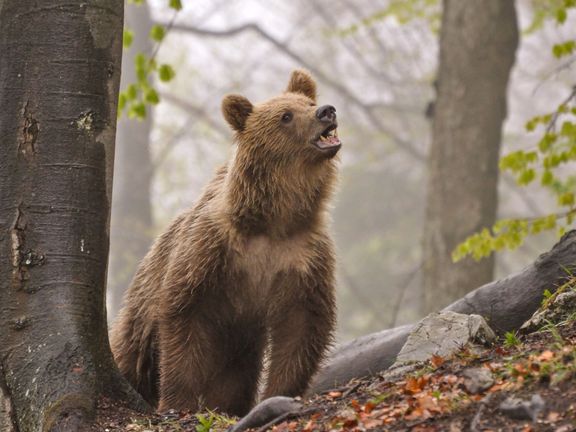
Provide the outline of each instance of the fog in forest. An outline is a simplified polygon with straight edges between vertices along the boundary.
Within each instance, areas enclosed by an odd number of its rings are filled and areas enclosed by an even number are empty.
[[[290,72],[297,67],[309,70],[318,82],[320,104],[332,104],[337,110],[342,141],[340,183],[334,203],[332,228],[338,248],[338,341],[343,341],[374,331],[416,321],[421,316],[422,288],[422,244],[426,204],[428,153],[432,136],[431,123],[434,115],[438,63],[440,10],[432,8],[424,15],[405,20],[394,14],[382,14],[392,2],[363,0],[311,1],[205,1],[184,2],[184,8],[176,14],[163,1],[155,0],[146,5],[126,7],[126,25],[135,32],[135,44],[123,54],[123,88],[131,83],[131,65],[138,50],[151,54],[157,48],[157,62],[171,64],[177,74],[172,82],[156,84],[162,101],[141,121],[121,117],[117,139],[108,299],[109,320],[118,312],[120,298],[138,264],[153,240],[182,210],[191,207],[218,166],[229,157],[233,144],[231,131],[221,116],[220,103],[226,93],[240,93],[256,103],[283,92]],[[554,111],[570,92],[574,72],[551,54],[552,44],[568,39],[568,30],[576,25],[575,16],[568,17],[572,22],[560,27],[549,21],[536,30],[529,31],[535,17],[532,1],[517,1],[520,40],[507,91],[507,113],[502,136],[501,154],[535,146],[541,135],[527,132],[524,125],[533,116]],[[497,218],[533,217],[556,212],[554,199],[539,186],[518,187],[509,173],[500,173]],[[520,249],[497,253],[494,279],[519,271],[558,240],[554,231],[529,237]],[[152,22],[167,24],[168,33],[158,48],[146,39]]]

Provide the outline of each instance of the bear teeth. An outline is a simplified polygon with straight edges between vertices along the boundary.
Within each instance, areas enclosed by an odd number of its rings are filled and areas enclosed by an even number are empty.
[[[332,129],[325,135],[320,135],[320,140],[325,141],[327,141],[329,137],[330,138],[334,137],[338,137],[337,133],[337,129]]]

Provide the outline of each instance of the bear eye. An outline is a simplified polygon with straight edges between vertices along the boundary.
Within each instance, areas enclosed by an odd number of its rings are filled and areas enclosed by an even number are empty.
[[[292,112],[287,112],[283,114],[281,120],[284,123],[288,123],[293,119],[293,115]]]

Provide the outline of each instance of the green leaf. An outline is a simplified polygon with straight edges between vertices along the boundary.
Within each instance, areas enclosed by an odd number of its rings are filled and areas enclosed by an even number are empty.
[[[540,141],[538,145],[539,150],[543,153],[547,152],[556,141],[558,136],[554,133],[549,132],[544,135]]]
[[[562,135],[567,136],[565,137],[570,137],[576,134],[576,127],[573,122],[568,121],[564,121],[561,128],[560,133]]]
[[[162,64],[159,68],[158,71],[159,77],[161,81],[166,82],[167,82],[173,79],[175,75],[175,73],[173,69],[170,65],[166,64]]]
[[[562,43],[556,44],[555,44],[552,49],[553,55],[557,58],[572,54],[572,53],[576,48],[576,41],[574,40],[570,40]]]
[[[553,229],[556,227],[557,217],[557,216],[553,214],[548,216],[544,217],[545,221],[543,228],[546,229]]]
[[[530,169],[523,170],[517,180],[520,185],[527,185],[533,181],[536,175],[536,173],[534,169],[530,168]]]
[[[158,24],[154,24],[156,25],[153,25],[150,31],[150,38],[155,41],[157,42],[161,42],[164,38],[166,33],[164,26]]]
[[[539,121],[539,119],[540,118],[537,117],[533,118],[526,123],[525,128],[528,132],[530,132],[534,131]]]
[[[548,186],[552,184],[554,180],[554,176],[553,173],[549,170],[545,170],[542,174],[541,180],[541,184],[545,186]]]
[[[169,7],[177,11],[180,11],[182,8],[181,0],[169,0]]]
[[[561,24],[562,24],[566,21],[567,15],[566,9],[562,8],[556,11],[556,21]]]
[[[128,101],[132,101],[136,99],[138,92],[138,88],[136,84],[130,84],[126,90],[125,92],[127,100]]]
[[[138,102],[131,105],[129,110],[128,113],[129,118],[145,119],[146,115],[146,107],[144,103],[142,102]]]
[[[563,53],[563,46],[560,44],[555,44],[554,46],[553,44],[552,52],[554,56],[554,57],[558,58],[562,57]]]
[[[133,31],[129,30],[130,29],[125,28],[123,32],[123,46],[125,49],[129,48],[132,44],[133,43],[134,35]]]
[[[151,105],[155,105],[159,103],[160,99],[156,90],[152,88],[148,88],[145,93],[145,101]]]
[[[126,92],[121,92],[119,93],[118,106],[118,111],[121,112],[123,111],[125,107],[128,100],[128,98],[126,94]]]
[[[575,197],[573,192],[568,192],[561,194],[558,198],[558,204],[562,206],[567,206],[571,207],[574,206],[575,201]]]
[[[148,60],[146,56],[142,53],[138,53],[134,58],[136,76],[140,82],[146,81],[148,73]]]

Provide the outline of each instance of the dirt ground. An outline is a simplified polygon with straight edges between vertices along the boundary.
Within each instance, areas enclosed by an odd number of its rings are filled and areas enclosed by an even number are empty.
[[[502,431],[554,431],[561,432],[576,431],[576,322],[570,321],[543,331],[524,336],[509,335],[494,346],[478,350],[464,349],[452,358],[435,357],[417,370],[394,382],[386,381],[380,377],[350,382],[347,386],[331,390],[305,401],[305,408],[300,415],[289,417],[258,431],[282,431],[411,431],[415,432]],[[102,400],[100,404],[98,418],[93,431],[192,432],[224,431],[235,421],[215,413],[197,414],[171,411],[162,415],[144,416]],[[464,375],[470,368],[486,369],[493,380],[484,390],[472,389]],[[510,395],[525,401],[527,408],[506,414],[499,406]],[[538,394],[544,403],[530,402]]]

